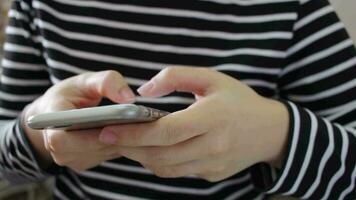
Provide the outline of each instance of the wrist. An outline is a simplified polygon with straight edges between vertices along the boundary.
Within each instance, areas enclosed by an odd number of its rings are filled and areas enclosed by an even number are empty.
[[[271,136],[269,142],[270,145],[268,145],[271,149],[271,153],[266,160],[269,164],[277,168],[281,168],[283,163],[283,161],[286,155],[288,141],[289,127],[290,123],[289,112],[287,108],[282,102],[274,100],[270,100],[272,104],[271,109],[272,115],[270,115],[271,119],[273,122],[274,126],[271,128],[270,133]]]

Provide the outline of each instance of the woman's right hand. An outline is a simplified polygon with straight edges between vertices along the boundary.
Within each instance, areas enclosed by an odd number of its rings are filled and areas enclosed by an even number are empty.
[[[116,71],[104,71],[100,72],[93,72],[81,74],[64,80],[48,89],[45,94],[26,107],[23,113],[23,118],[27,119],[31,115],[71,109],[96,106],[104,96],[116,103],[133,103],[135,96],[129,87],[123,77]],[[41,131],[30,129],[27,125],[24,119],[22,125],[28,138],[36,151],[38,160],[40,163],[41,167],[45,168],[50,165],[53,161],[59,165],[68,167],[76,171],[82,171],[95,166],[104,161],[120,157],[116,150],[115,146],[104,144],[98,140],[101,129],[93,129],[73,131],[68,132],[63,130],[49,130]]]

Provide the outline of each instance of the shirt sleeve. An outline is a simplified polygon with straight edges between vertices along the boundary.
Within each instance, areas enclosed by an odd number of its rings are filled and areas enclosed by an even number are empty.
[[[39,36],[33,22],[34,13],[31,13],[30,2],[23,0],[17,0],[12,3],[11,9],[9,12],[9,23],[6,29],[6,41],[4,45],[4,56],[2,62],[2,72],[0,78],[0,175],[13,183],[42,179],[46,175],[40,168],[36,160],[34,152],[23,131],[20,124],[20,115],[25,106],[44,93],[51,85],[42,52]]]
[[[356,199],[355,183],[356,179],[356,59],[356,52],[352,41],[345,30],[344,26],[339,20],[332,8],[326,0],[300,0],[298,11],[298,18],[294,25],[294,35],[290,47],[287,51],[287,57],[285,66],[280,73],[279,88],[280,99],[288,100],[284,103],[290,112],[290,126],[288,148],[282,169],[265,185],[267,193],[273,194],[277,193],[284,195],[297,197],[303,199]]]

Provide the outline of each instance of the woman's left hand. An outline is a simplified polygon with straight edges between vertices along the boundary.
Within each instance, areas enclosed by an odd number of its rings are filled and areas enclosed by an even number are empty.
[[[222,73],[205,68],[183,67],[170,67],[163,70],[138,90],[142,96],[151,97],[159,97],[175,91],[192,92],[196,97],[197,101],[186,109],[171,114],[151,123],[105,126],[100,135],[100,140],[105,143],[116,144],[118,149],[118,153],[128,158],[139,162],[145,167],[151,170],[159,177],[181,177],[189,175],[195,175],[210,181],[219,181],[229,177],[258,162],[266,162],[278,167],[283,157],[287,140],[289,121],[288,111],[282,103],[260,96],[249,87],[237,80]]]

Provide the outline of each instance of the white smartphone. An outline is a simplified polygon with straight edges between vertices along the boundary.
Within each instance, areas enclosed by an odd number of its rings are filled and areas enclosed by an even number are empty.
[[[31,116],[27,119],[27,123],[30,128],[38,130],[47,129],[77,130],[83,129],[96,128],[103,127],[108,125],[119,124],[132,123],[147,122],[151,121],[156,120],[168,114],[168,112],[143,106],[139,105],[129,104],[117,104],[119,105],[114,105],[94,107],[61,111],[57,112],[47,113]]]

